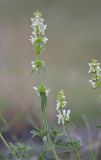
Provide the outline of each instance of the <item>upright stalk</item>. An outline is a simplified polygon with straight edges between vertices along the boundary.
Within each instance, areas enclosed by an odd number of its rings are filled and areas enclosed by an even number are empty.
[[[75,149],[76,154],[76,158],[77,160],[81,160],[80,157],[79,152],[78,154],[77,148],[74,143],[68,129],[66,125],[65,124],[65,129],[68,136],[71,142],[72,142]]]
[[[50,135],[48,130],[48,126],[47,113],[47,109],[45,107],[44,114],[45,123],[45,127],[47,134],[47,138],[49,143],[54,156],[56,160],[60,160],[59,159],[56,152],[54,147],[51,141]]]

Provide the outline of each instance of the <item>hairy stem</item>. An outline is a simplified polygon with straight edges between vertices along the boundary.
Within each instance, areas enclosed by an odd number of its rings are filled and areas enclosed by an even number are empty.
[[[77,160],[81,160],[80,157],[79,152],[78,154],[77,148],[73,142],[73,141],[70,134],[68,129],[66,125],[65,124],[65,129],[68,136],[71,142],[72,142],[75,149],[76,155],[77,159],[76,157]]]
[[[51,141],[50,136],[48,129],[47,115],[46,111],[47,112],[46,108],[45,107],[44,114],[45,124],[45,128],[47,133],[47,137],[52,151],[53,151],[54,156],[56,160],[60,160],[59,159],[56,152],[54,147]]]

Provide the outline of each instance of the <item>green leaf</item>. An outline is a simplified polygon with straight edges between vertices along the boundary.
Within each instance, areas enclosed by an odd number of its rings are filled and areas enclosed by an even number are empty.
[[[45,131],[42,127],[42,129],[37,128],[37,129],[31,131],[30,133],[32,134],[32,138],[35,138],[33,137],[38,136],[42,138],[47,135],[46,129]]]
[[[80,146],[79,141],[75,141],[71,142],[67,142],[59,144],[58,143],[56,148],[60,150],[61,151],[71,151],[75,149],[76,148],[80,148]]]
[[[101,128],[101,125],[98,125],[95,127],[100,128]]]
[[[63,137],[63,135],[57,135],[55,138],[54,142],[55,144],[59,142]]]
[[[44,154],[41,154],[41,155],[38,160],[45,160]]]
[[[52,137],[54,144],[61,140],[64,136],[61,131],[61,130],[58,126],[57,124],[53,124],[49,126],[50,137],[51,136]]]
[[[40,98],[41,96],[41,105],[42,113],[44,111],[47,105],[47,98],[45,93],[41,93]]]
[[[31,148],[31,147],[22,143],[12,144],[14,143],[9,143],[11,150],[11,152],[16,159],[19,159],[17,158],[21,159],[21,157],[25,157],[23,158],[29,157],[29,154],[28,153]]]
[[[47,153],[48,152],[51,150],[47,150],[43,152],[42,151],[41,155],[40,155],[38,160],[45,160],[45,156]]]
[[[32,134],[32,138],[34,138],[36,136],[40,136],[40,131],[34,130],[33,129],[30,133]]]

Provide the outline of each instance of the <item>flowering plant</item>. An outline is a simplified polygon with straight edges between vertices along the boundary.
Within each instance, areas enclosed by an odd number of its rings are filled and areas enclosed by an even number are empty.
[[[100,64],[96,59],[92,59],[92,62],[87,64],[90,66],[88,67],[90,67],[88,71],[88,73],[92,75],[92,77],[89,81],[94,89],[101,87],[101,71]],[[101,125],[97,125],[97,128],[101,128]]]
[[[101,86],[101,72],[100,63],[96,60],[94,59],[93,58],[91,63],[88,63],[89,67],[90,67],[88,73],[92,75],[92,77],[89,81],[94,89],[95,88],[96,88]]]
[[[44,20],[41,16],[41,13],[37,11],[36,13],[35,11],[33,18],[31,18],[32,25],[31,26],[33,31],[31,36],[30,37],[31,43],[32,41],[33,48],[36,54],[36,55],[40,55],[44,48],[44,46],[46,43],[48,39],[47,38],[46,36],[45,38],[45,31],[47,27],[48,26],[43,24]]]
[[[31,19],[31,23],[32,33],[29,40],[30,40],[34,51],[34,59],[31,63],[32,67],[32,70],[31,75],[35,73],[36,71],[39,75],[39,78],[37,83],[33,88],[35,92],[36,92],[41,103],[41,112],[43,116],[43,120],[41,127],[37,128],[35,128],[31,131],[32,137],[33,138],[36,136],[40,137],[42,141],[43,149],[38,158],[38,160],[43,160],[47,159],[47,155],[51,155],[48,153],[52,153],[51,160],[60,160],[61,158],[59,157],[62,151],[63,152],[70,152],[73,160],[81,160],[81,156],[79,152],[80,148],[80,141],[76,140],[73,140],[69,130],[69,125],[71,125],[71,114],[70,116],[71,111],[69,107],[67,109],[67,104],[66,97],[63,90],[60,90],[57,95],[56,106],[56,120],[57,120],[55,124],[52,124],[52,127],[49,127],[48,123],[47,110],[48,96],[51,91],[50,89],[47,89],[46,84],[42,81],[41,76],[41,71],[46,71],[46,63],[41,58],[42,52],[44,51],[46,43],[47,43],[48,39],[45,35],[45,32],[47,28],[47,24],[44,24],[44,19],[42,18],[42,14],[38,11],[34,13],[32,18]],[[2,133],[0,133],[0,137],[3,142],[9,151],[12,155],[14,159],[15,160],[25,160],[28,156],[31,149],[31,147],[22,143],[18,143],[14,144],[12,143],[8,143],[4,138]],[[96,60],[93,59],[91,63],[89,63],[89,67],[90,67],[88,72],[91,76],[91,78],[89,81],[93,88],[96,88],[101,86],[101,72],[100,63]],[[96,160],[97,159],[93,156],[92,160]],[[5,124],[5,120],[1,117],[0,118],[4,121],[4,125]],[[60,153],[60,149],[62,149],[61,151]]]
[[[45,158],[45,154],[50,151],[52,151],[55,159],[58,160],[59,160],[59,158],[57,152],[57,146],[56,144],[57,134],[54,136],[56,136],[54,142],[51,139],[50,132],[48,124],[47,114],[47,100],[48,94],[50,91],[50,89],[48,89],[47,90],[46,85],[44,85],[41,80],[37,87],[34,86],[33,88],[37,93],[41,100],[41,110],[43,114],[44,118],[43,120],[44,122],[42,128],[43,129],[34,130],[30,132],[34,135],[32,136],[39,135],[41,133],[44,145],[44,151],[42,155],[38,158],[41,160],[42,156],[43,157]],[[32,18],[31,19],[32,24],[31,26],[33,31],[31,36],[30,39],[31,42],[36,56],[36,58],[33,62],[32,60],[32,73],[34,73],[34,71],[38,72],[38,70],[44,69],[45,71],[45,62],[41,60],[41,55],[45,45],[48,39],[47,38],[45,35],[45,32],[47,25],[44,25],[44,20],[41,13],[37,11],[37,12],[34,13],[34,17]],[[64,128],[67,134],[67,138],[69,136],[70,139],[69,140],[71,143],[71,149],[75,151],[75,155],[78,160],[80,160],[80,157],[77,150],[78,150],[76,145],[74,145],[74,143],[71,137],[68,129],[68,125],[70,120],[69,116],[70,114],[70,109],[67,110],[65,109],[67,102],[65,99],[64,91],[62,90],[60,90],[57,97],[56,104],[56,108],[58,121],[58,125],[60,124],[65,127]],[[52,135],[54,135],[54,128],[51,132]],[[41,76],[39,71],[40,80],[41,78]],[[61,129],[61,131],[60,130],[62,136],[63,134]],[[68,145],[69,142],[68,141],[66,145]],[[64,144],[59,144],[60,146]],[[43,155],[44,153],[44,157]]]

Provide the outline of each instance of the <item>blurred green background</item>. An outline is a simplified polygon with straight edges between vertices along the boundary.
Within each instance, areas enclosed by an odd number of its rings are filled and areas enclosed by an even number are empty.
[[[89,121],[92,125],[100,123],[101,111],[100,113],[101,105],[101,99],[98,97],[101,93],[101,89],[93,90],[88,81],[89,80],[88,69],[89,69],[88,64],[93,58],[97,58],[100,63],[101,61],[101,1],[97,0],[0,0],[0,113],[5,116],[8,122],[13,120],[17,115],[21,114],[22,120],[27,122],[31,114],[35,120],[39,123],[42,117],[40,110],[40,104],[37,97],[33,87],[37,85],[37,80],[36,75],[31,76],[30,74],[32,69],[30,62],[34,59],[34,55],[31,43],[30,44],[29,38],[32,31],[30,27],[31,23],[30,19],[33,13],[38,10],[42,13],[44,18],[47,25],[47,36],[49,40],[46,46],[46,48],[42,56],[42,57],[47,63],[47,72],[45,76],[45,81],[48,87],[51,91],[49,98],[48,110],[49,116],[49,120],[52,121],[56,120],[56,111],[55,113],[56,105],[56,101],[57,93],[60,89],[64,89],[68,102],[67,106],[71,109],[71,119],[75,121],[76,124],[83,122],[82,115],[85,115]],[[23,121],[20,121],[19,127]]]

